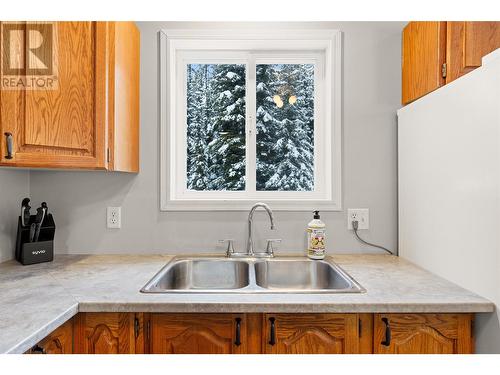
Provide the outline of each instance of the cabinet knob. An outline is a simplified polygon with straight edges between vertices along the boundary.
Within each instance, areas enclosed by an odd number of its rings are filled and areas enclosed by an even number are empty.
[[[32,347],[31,352],[33,354],[47,354],[44,348],[38,345],[34,345],[36,346]]]

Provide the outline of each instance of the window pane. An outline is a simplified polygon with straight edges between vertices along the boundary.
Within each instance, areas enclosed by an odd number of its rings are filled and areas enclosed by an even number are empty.
[[[302,191],[314,191],[314,64],[260,64],[256,66],[257,114],[257,190]]]
[[[245,65],[239,64],[187,64],[187,189],[200,191],[245,190]]]

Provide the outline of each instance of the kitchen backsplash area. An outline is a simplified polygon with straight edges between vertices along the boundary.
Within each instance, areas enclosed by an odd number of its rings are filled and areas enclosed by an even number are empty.
[[[242,250],[245,243],[247,212],[163,212],[159,210],[158,72],[157,59],[158,43],[157,34],[160,29],[195,27],[191,24],[167,22],[137,22],[141,35],[141,102],[140,171],[138,175],[121,173],[31,170],[29,182],[29,194],[34,202],[45,201],[50,202],[51,210],[57,218],[56,253],[154,253],[223,252],[223,248],[217,246],[217,239],[234,237],[236,250]],[[343,212],[321,212],[328,229],[327,251],[336,253],[355,252],[369,253],[379,251],[360,244],[347,228],[346,208],[370,208],[370,229],[362,232],[366,239],[380,244],[393,250],[397,249],[397,234],[396,111],[400,106],[401,69],[400,64],[402,22],[328,22],[311,24],[305,23],[299,27],[310,28],[340,29],[343,33],[343,182]],[[277,231],[271,232],[263,214],[255,214],[255,232],[256,246],[264,248],[266,238],[283,238],[277,252],[302,252],[306,247],[305,229],[312,216],[312,211],[322,207],[311,207],[311,212],[276,212]],[[106,210],[108,206],[121,206],[121,229],[107,229],[106,224]],[[21,195],[5,201],[17,209]],[[252,27],[244,24],[221,24],[220,27]],[[17,218],[9,214],[9,220],[15,225]],[[291,24],[280,24],[283,29]],[[195,26],[206,27],[202,22]]]
[[[20,203],[23,198],[29,195],[29,171],[23,170],[6,170],[0,169],[0,192],[2,199],[0,199],[0,262],[14,258],[14,250],[16,238],[17,221],[21,211]]]

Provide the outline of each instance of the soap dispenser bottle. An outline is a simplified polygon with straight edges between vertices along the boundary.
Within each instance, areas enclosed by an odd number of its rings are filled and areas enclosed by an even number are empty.
[[[324,259],[325,255],[326,225],[320,219],[319,211],[314,211],[313,220],[308,223],[307,234],[307,241],[308,245],[307,252],[307,256],[311,259],[319,260]]]

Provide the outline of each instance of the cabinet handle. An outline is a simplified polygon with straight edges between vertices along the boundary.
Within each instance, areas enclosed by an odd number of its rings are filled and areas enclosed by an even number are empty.
[[[4,134],[6,138],[7,154],[5,157],[7,159],[12,159],[13,157],[13,138],[12,133],[6,132]]]
[[[134,320],[134,335],[136,339],[137,339],[139,335],[139,331],[140,327],[139,320],[140,319],[136,318]]]
[[[388,319],[386,318],[382,318],[382,320],[385,325],[385,341],[384,339],[381,343],[381,345],[387,346],[390,346],[391,340],[391,330]]]
[[[270,319],[269,317],[270,325],[270,336],[269,345],[274,346],[276,343],[276,338],[275,323],[275,319],[276,318],[272,317]]]
[[[241,344],[241,318],[236,318],[236,329],[235,340],[234,344],[237,346],[240,346]]]
[[[44,348],[39,346],[40,345],[34,345],[36,346],[32,347],[31,352],[33,354],[47,354]]]

